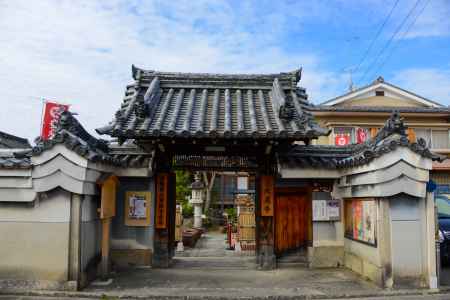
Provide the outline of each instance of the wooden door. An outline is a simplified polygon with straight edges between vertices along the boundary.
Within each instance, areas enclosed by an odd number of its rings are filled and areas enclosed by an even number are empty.
[[[311,209],[310,205],[310,201],[307,200],[306,194],[287,194],[283,195],[277,195],[276,199],[275,226],[275,249],[277,254],[279,255],[290,250],[293,250],[301,248],[307,245],[308,238],[308,234],[311,224],[310,219],[311,215],[309,211]]]

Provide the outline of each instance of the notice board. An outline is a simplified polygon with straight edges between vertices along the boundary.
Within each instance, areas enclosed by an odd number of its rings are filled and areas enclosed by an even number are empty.
[[[323,200],[318,199],[313,201],[313,221],[340,221],[341,217],[341,201],[337,199],[333,199]]]

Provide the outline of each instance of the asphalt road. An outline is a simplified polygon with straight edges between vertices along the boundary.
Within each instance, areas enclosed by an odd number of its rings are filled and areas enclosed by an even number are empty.
[[[442,294],[440,295],[436,295],[414,296],[410,295],[404,296],[394,296],[380,297],[358,298],[348,298],[355,300],[378,300],[382,299],[403,300],[450,300],[450,294]],[[14,296],[0,295],[0,300],[53,300],[57,299],[62,300],[85,300],[92,299],[113,300],[120,298],[89,298],[67,297],[50,297],[28,296]],[[226,299],[226,294],[219,298],[222,299]],[[158,297],[153,297],[151,298],[144,298],[147,299],[158,299]],[[344,298],[339,298],[335,299],[328,299],[331,300],[336,300]],[[164,297],[159,298],[164,300]],[[270,299],[269,297],[264,299]],[[194,299],[193,297],[189,299]]]

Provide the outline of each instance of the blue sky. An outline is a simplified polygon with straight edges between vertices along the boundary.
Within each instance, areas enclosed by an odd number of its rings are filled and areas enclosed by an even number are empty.
[[[263,73],[289,71],[303,66],[302,86],[306,87],[311,102],[319,103],[345,92],[349,82],[349,71],[353,70],[353,81],[358,86],[368,84],[380,75],[390,82],[439,102],[450,105],[450,0],[308,1],[215,1],[211,0],[161,1],[45,1],[14,1],[0,0],[0,81],[2,108],[0,115],[0,130],[9,132],[32,139],[38,135],[42,105],[41,98],[55,99],[72,105],[72,110],[79,114],[79,118],[90,131],[108,122],[120,104],[126,84],[131,81],[131,64],[146,68],[166,71]],[[391,15],[360,68],[356,68],[394,5]],[[394,32],[399,28],[398,34],[388,43]],[[410,12],[403,27],[398,27]]]

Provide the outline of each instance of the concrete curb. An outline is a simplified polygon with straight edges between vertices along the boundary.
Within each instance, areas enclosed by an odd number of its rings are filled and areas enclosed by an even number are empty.
[[[226,289],[223,289],[225,296],[208,296],[208,289],[204,289],[205,295],[188,295],[184,296],[170,295],[154,295],[150,294],[142,295],[121,294],[113,293],[89,292],[55,291],[29,291],[7,290],[0,290],[0,296],[54,297],[57,298],[64,297],[69,298],[102,299],[136,299],[191,300],[205,300],[236,299],[243,300],[247,299],[252,300],[280,300],[303,299],[308,300],[319,299],[344,299],[378,297],[381,298],[397,296],[427,296],[445,294],[450,294],[450,289],[430,290],[387,290],[375,293],[334,294],[324,295],[305,295],[300,294],[295,296],[291,295],[245,296],[234,296],[226,295]]]

